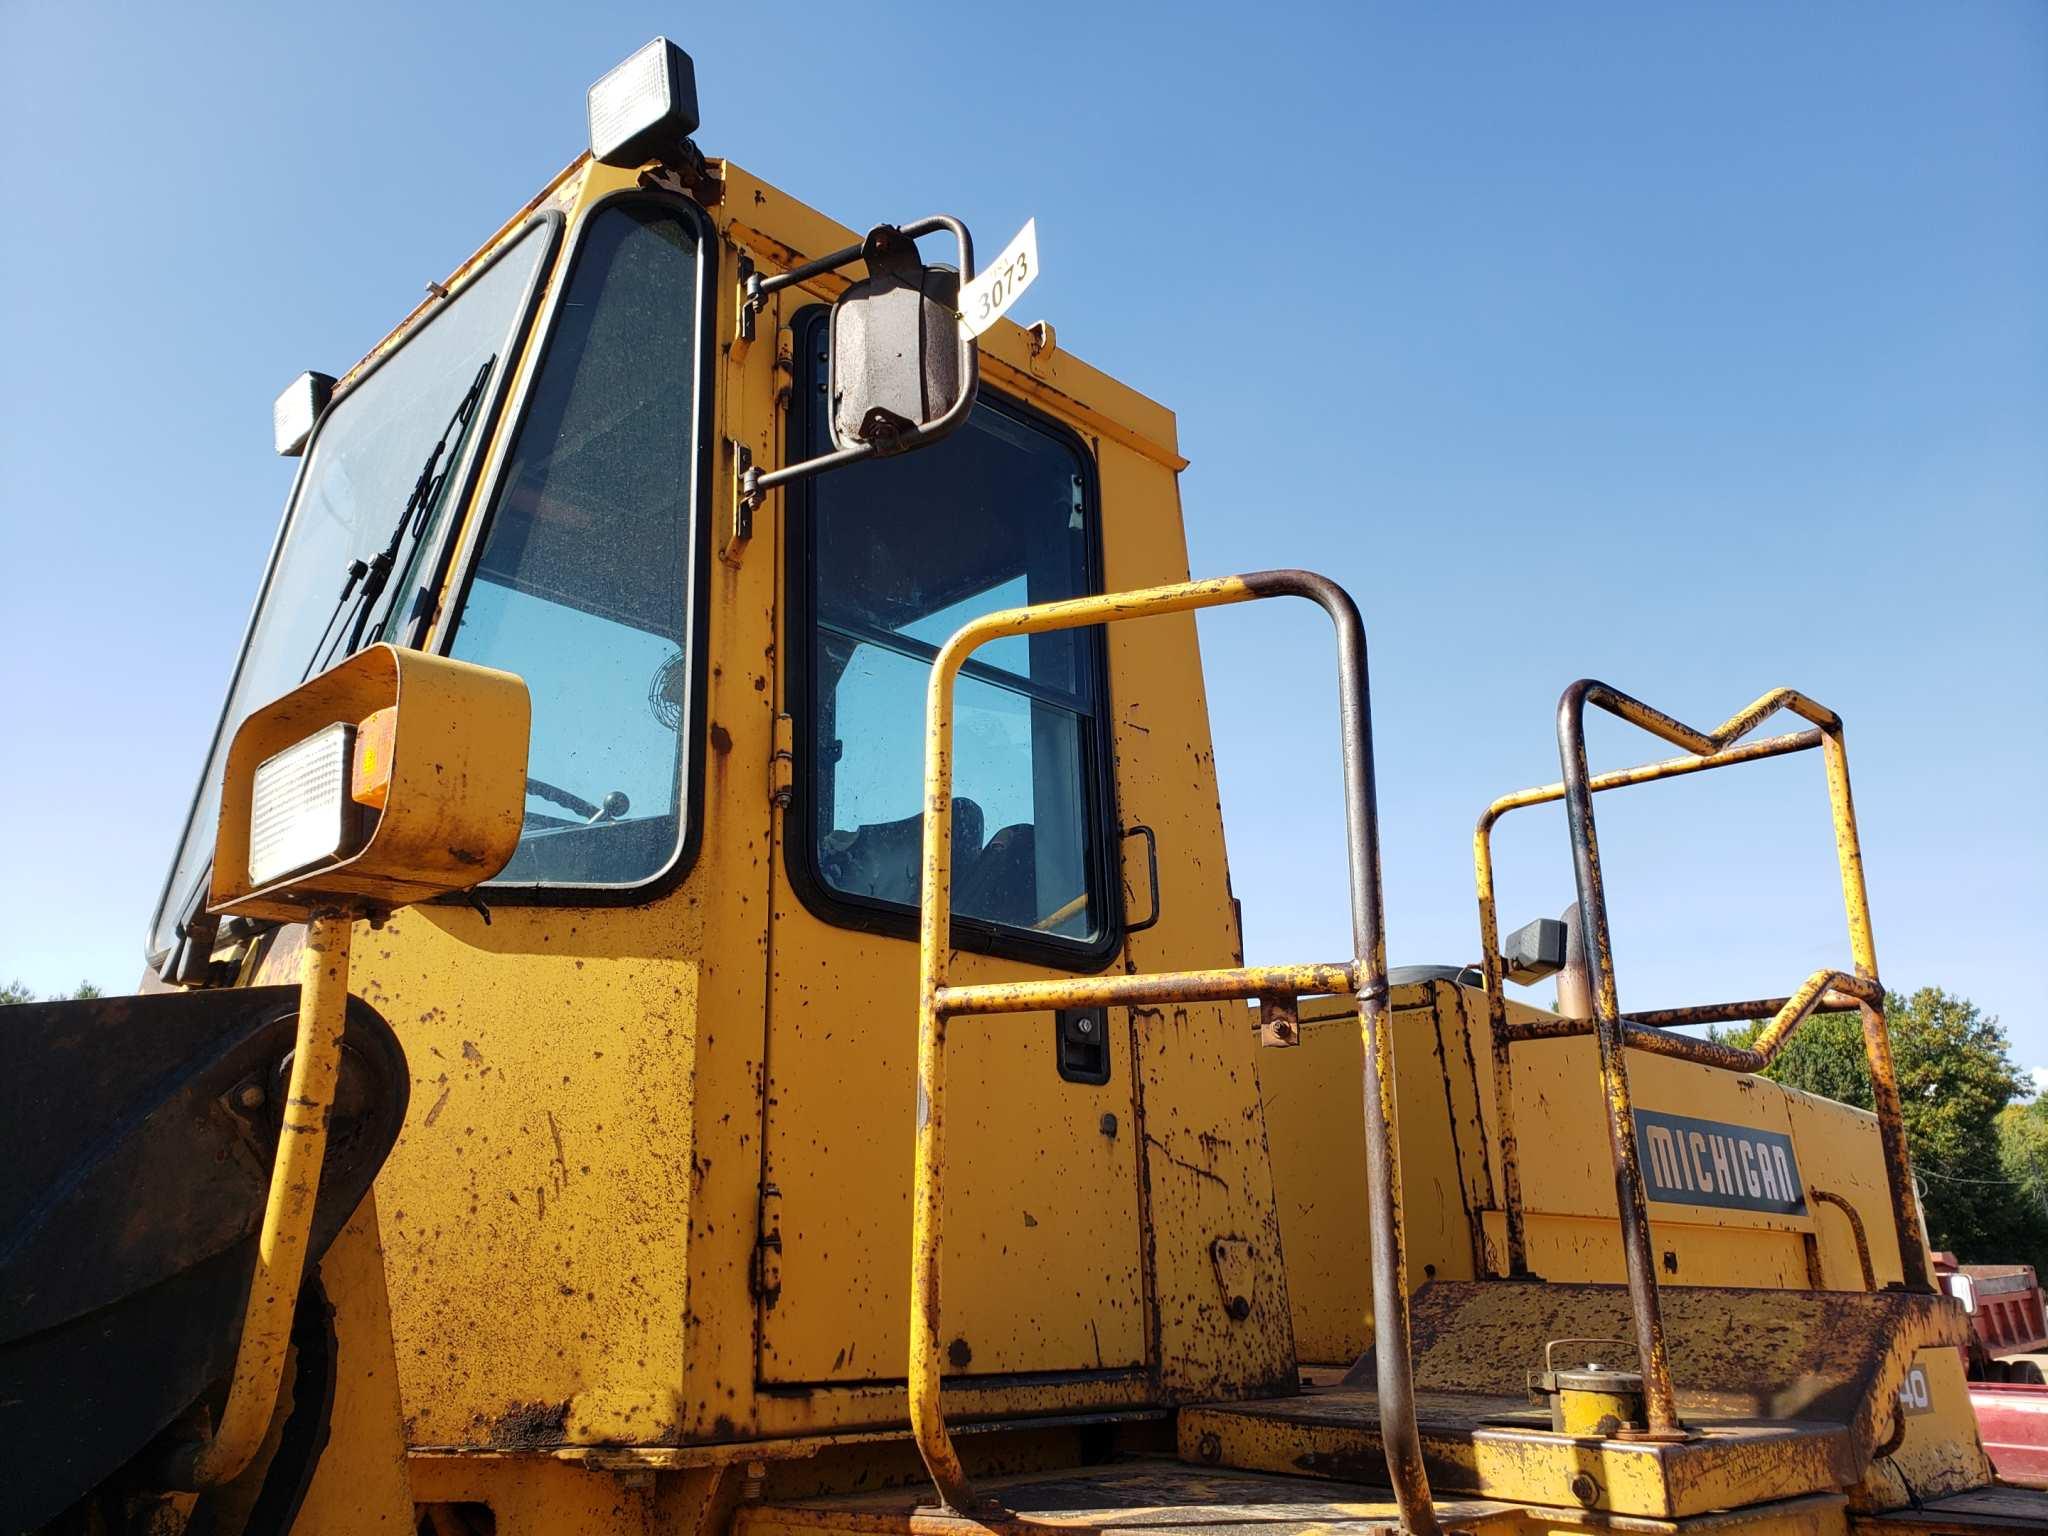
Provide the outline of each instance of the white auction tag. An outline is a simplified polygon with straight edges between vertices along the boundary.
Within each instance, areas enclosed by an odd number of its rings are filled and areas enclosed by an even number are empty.
[[[979,336],[1003,316],[1034,280],[1040,268],[1034,217],[1023,227],[992,264],[963,287],[960,296],[961,324],[969,336]]]

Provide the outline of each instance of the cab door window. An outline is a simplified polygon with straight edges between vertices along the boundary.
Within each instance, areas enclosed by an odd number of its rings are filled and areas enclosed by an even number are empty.
[[[828,901],[846,912],[912,912],[920,894],[925,696],[938,647],[965,621],[991,611],[1073,597],[1100,589],[1085,460],[1073,440],[985,393],[968,420],[953,436],[911,455],[839,469],[812,482],[804,566],[810,619],[805,777],[811,876]],[[955,694],[953,905],[956,918],[977,921],[997,939],[1074,951],[1100,948],[1111,935],[1104,872],[1108,796],[1103,780],[1101,635],[1093,628],[998,640],[973,653]],[[811,330],[812,400],[823,406],[822,326]],[[824,410],[813,408],[811,429],[822,446]]]

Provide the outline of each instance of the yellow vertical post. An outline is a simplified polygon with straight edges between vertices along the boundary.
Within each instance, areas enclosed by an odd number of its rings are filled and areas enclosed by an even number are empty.
[[[1878,1002],[1860,1001],[1860,1014],[1886,1168],[1889,1193],[1901,1253],[1902,1277],[1907,1290],[1930,1293],[1935,1289],[1928,1268],[1903,1125],[1903,1112],[1880,992]],[[1853,962],[1858,978],[1879,981],[1868,899],[1842,729],[1839,720],[1823,730],[1823,751]]]
[[[1660,1439],[1682,1436],[1662,1322],[1659,1286],[1651,1248],[1647,1202],[1640,1166],[1621,1018],[1585,744],[1584,711],[1589,699],[1655,731],[1658,727],[1621,708],[1605,685],[1585,679],[1568,687],[1560,701],[1558,737],[1586,966],[1593,998],[1595,1032],[1633,1326],[1643,1382],[1647,1433]]]
[[[907,1384],[912,1432],[944,1504],[959,1509],[968,1495],[968,1480],[944,1423],[940,1400],[939,1338],[943,1184],[945,1018],[937,997],[946,980],[950,927],[952,678],[965,651],[956,638],[936,660],[927,699],[924,838],[921,881],[916,1124],[913,1182],[913,1263]]]
[[[1491,830],[1504,805],[1497,801],[1480,819],[1474,834],[1475,877],[1478,893],[1480,930],[1494,1076],[1495,1128],[1501,1174],[1500,1202],[1505,1224],[1504,1274],[1511,1279],[1527,1276],[1526,1242],[1519,1173],[1519,1152],[1514,1119],[1511,1042],[1507,1027],[1504,990],[1506,972],[1499,953],[1497,909],[1491,851]],[[1484,1275],[1494,1271],[1488,1255],[1483,1251],[1475,1255],[1475,1272]]]
[[[312,914],[301,962],[301,990],[294,1054],[269,1192],[229,1395],[215,1434],[196,1453],[190,1483],[203,1488],[231,1480],[246,1467],[265,1437],[274,1410],[287,1354],[325,1153],[329,1114],[338,1077],[348,989],[352,916],[330,909]]]

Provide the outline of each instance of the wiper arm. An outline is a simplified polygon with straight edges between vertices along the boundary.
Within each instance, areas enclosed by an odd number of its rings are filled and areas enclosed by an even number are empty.
[[[420,537],[445,482],[450,441],[467,431],[480,403],[497,355],[493,354],[484,360],[418,474],[412,491],[384,549],[368,562],[353,557],[344,569],[344,581],[338,599],[312,649],[300,679],[302,683],[329,659],[340,638],[335,625],[355,598],[356,607],[345,656],[360,650],[371,610],[383,592],[408,540]],[[219,922],[204,911],[211,880],[212,858],[206,860],[174,923],[175,942],[165,962],[167,978],[188,985],[204,984]],[[272,922],[250,922],[251,932],[278,925]]]
[[[335,608],[314,647],[304,677],[333,659],[333,650],[341,644],[341,633],[335,630],[335,622],[355,600],[354,616],[341,655],[352,655],[361,648],[371,614],[408,542],[421,537],[439,497],[454,456],[448,454],[451,440],[458,441],[470,426],[497,358],[495,354],[485,359],[425,461],[384,549],[367,562],[353,558],[344,571],[345,580]]]
[[[300,680],[302,684],[310,677],[320,661],[336,622],[347,607],[350,598],[370,567],[361,559],[352,559],[345,570],[345,580],[339,596],[310,654]]]

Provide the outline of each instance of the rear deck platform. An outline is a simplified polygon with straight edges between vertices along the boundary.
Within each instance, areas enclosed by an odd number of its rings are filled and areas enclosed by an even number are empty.
[[[1673,1444],[1578,1440],[1550,1433],[1546,1418],[1531,1411],[1525,1398],[1423,1391],[1416,1400],[1424,1460],[1434,1489],[1447,1493],[1484,1489],[1489,1496],[1562,1509],[1594,1508],[1660,1519],[1684,1517],[1742,1504],[1836,1492],[1856,1482],[1860,1471],[1846,1426],[1794,1421],[1727,1420],[1697,1423],[1698,1438]],[[1296,1398],[1184,1409],[1177,1427],[1181,1456],[1201,1464],[1367,1482],[1386,1478],[1377,1396],[1367,1388],[1314,1390]]]
[[[1398,1529],[1398,1511],[1387,1488],[1194,1467],[1173,1460],[1148,1458],[1052,1473],[991,1479],[978,1488],[999,1507],[964,1515],[935,1506],[929,1487],[744,1506],[736,1518],[734,1536],[969,1536],[973,1533],[1109,1532],[1170,1531],[1177,1536],[1307,1536],[1316,1531],[1358,1536]],[[1444,1530],[1479,1536],[1505,1536],[1524,1529],[1519,1509],[1496,1501],[1450,1498],[1437,1502]]]
[[[933,1505],[929,1487],[747,1505],[737,1515],[733,1536],[1075,1536],[1157,1532],[1170,1536],[1379,1536],[1399,1531],[1398,1512],[1389,1489],[1355,1483],[1193,1467],[1173,1460],[1142,1458],[1071,1470],[990,1480],[979,1486],[991,1506],[964,1515]],[[1841,1536],[1851,1528],[1841,1496],[1821,1495],[1673,1521],[1534,1507],[1451,1495],[1437,1497],[1435,1508],[1443,1531],[1461,1536],[1545,1536],[1586,1529],[1644,1536]]]

